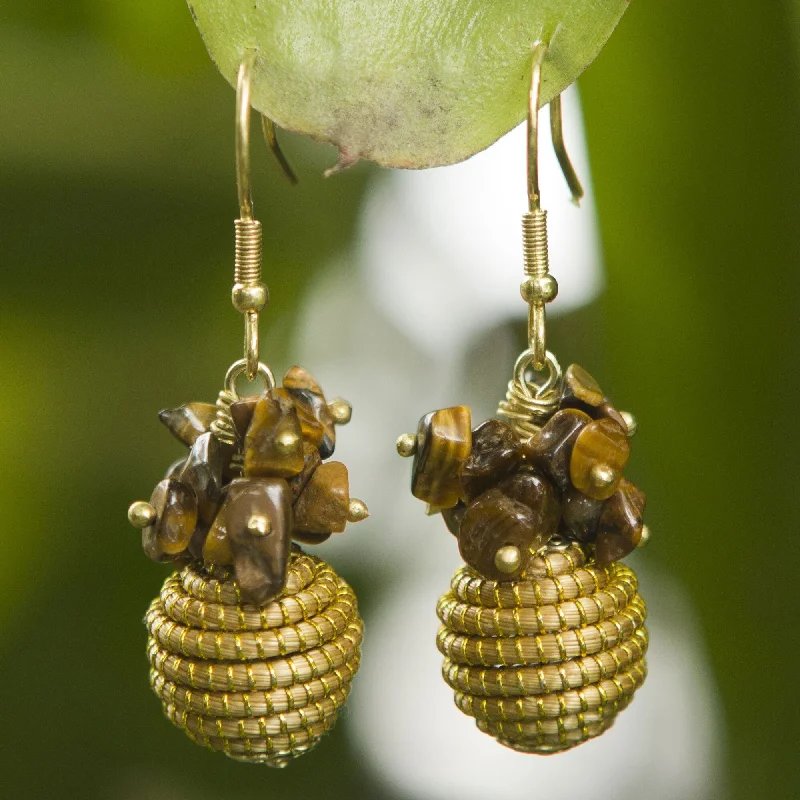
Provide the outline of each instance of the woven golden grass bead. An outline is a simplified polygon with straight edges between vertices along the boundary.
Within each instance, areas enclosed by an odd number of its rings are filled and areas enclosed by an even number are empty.
[[[454,574],[450,591],[440,599],[436,610],[442,623],[436,643],[444,657],[443,678],[453,690],[457,708],[474,718],[479,729],[497,738],[500,743],[518,751],[543,754],[565,750],[602,733],[629,702],[646,677],[647,632],[644,626],[646,611],[634,572],[619,562],[601,568],[588,559],[578,544],[559,550],[549,550],[534,556],[520,581],[491,582],[464,566]]]
[[[310,749],[333,724],[349,692],[351,682],[358,668],[363,625],[352,590],[325,562],[294,551],[289,564],[287,590],[274,601],[262,607],[242,603],[237,587],[227,569],[206,569],[193,564],[169,577],[146,615],[151,688],[160,699],[167,717],[194,741],[235,758],[280,766]]]

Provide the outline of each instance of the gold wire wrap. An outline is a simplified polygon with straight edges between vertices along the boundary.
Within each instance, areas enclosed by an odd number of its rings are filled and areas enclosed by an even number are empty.
[[[619,562],[602,569],[595,566],[577,544],[556,551],[549,550],[535,556],[521,581],[500,583],[483,578],[465,565],[453,575],[450,591],[440,599],[436,610],[442,624],[437,637],[437,646],[445,658],[442,675],[455,694],[455,704],[462,712],[475,718],[477,727],[498,739],[501,744],[522,752],[545,754],[568,749],[607,730],[646,677],[647,632],[644,626],[646,611],[634,572]]]
[[[545,356],[545,365],[548,375],[545,381],[540,384],[529,381],[527,373],[533,366],[535,356],[531,350],[526,350],[518,358],[514,368],[514,375],[508,386],[505,399],[499,403],[497,411],[498,416],[505,417],[512,428],[523,442],[537,433],[543,424],[558,410],[562,384],[562,370],[555,356],[548,351]]]
[[[151,666],[150,686],[162,702],[166,716],[196,742],[237,759],[281,767],[312,748],[335,721],[359,665],[363,625],[352,590],[327,563],[296,550],[291,556],[286,588],[281,597],[263,607],[242,604],[237,586],[229,570],[191,565],[169,577],[144,618],[148,631],[148,656]]]

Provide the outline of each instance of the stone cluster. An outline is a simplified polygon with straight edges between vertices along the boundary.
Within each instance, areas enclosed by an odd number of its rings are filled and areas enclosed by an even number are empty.
[[[296,365],[286,373],[282,386],[232,402],[228,412],[215,405],[197,402],[160,412],[160,419],[179,440],[189,447],[188,455],[171,466],[165,478],[157,485],[148,505],[143,505],[142,543],[146,555],[157,562],[174,562],[178,567],[197,559],[215,567],[232,567],[243,601],[262,606],[279,596],[285,585],[292,540],[309,544],[324,542],[332,533],[343,531],[348,521],[358,521],[368,514],[363,502],[350,499],[347,467],[342,463],[326,460],[334,453],[336,424],[349,420],[349,406],[340,401],[328,404],[318,384],[308,372]],[[221,414],[229,414],[230,441],[218,435],[212,424]]]
[[[412,494],[429,504],[430,512],[441,512],[450,531],[457,537],[462,558],[478,573],[491,580],[519,580],[535,553],[545,547],[556,534],[591,547],[596,565],[603,567],[629,554],[643,540],[645,495],[622,475],[630,454],[629,438],[634,426],[610,404],[594,379],[583,368],[572,364],[565,373],[559,407],[535,435],[523,442],[508,424],[493,418],[472,430],[470,409],[462,406],[431,412],[421,419],[413,445]]]

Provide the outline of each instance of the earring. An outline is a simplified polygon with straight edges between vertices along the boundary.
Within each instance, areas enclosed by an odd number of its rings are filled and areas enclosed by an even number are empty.
[[[401,435],[396,445],[401,456],[413,457],[411,493],[428,504],[428,514],[441,512],[466,564],[454,574],[449,591],[438,600],[438,648],[444,657],[443,678],[454,691],[456,706],[502,744],[520,752],[546,754],[568,749],[606,731],[646,678],[645,604],[638,593],[635,573],[618,560],[646,542],[650,532],[643,523],[644,494],[622,476],[636,424],[631,414],[616,411],[589,373],[574,364],[563,373],[554,355],[545,349],[545,305],[556,297],[558,286],[548,267],[546,212],[541,209],[538,181],[538,112],[541,66],[548,47],[541,43],[534,48],[528,119],[528,178],[529,212],[523,216],[525,275],[520,292],[529,305],[528,347],[518,359],[498,416],[472,429],[470,408],[461,406],[431,412],[421,419],[417,433]],[[583,193],[563,145],[560,96],[551,105],[551,135],[562,170],[576,201]]]
[[[128,511],[131,523],[142,530],[143,551],[153,560],[178,566],[146,613],[151,688],[160,699],[167,717],[193,740],[236,759],[281,767],[311,748],[334,723],[359,665],[362,624],[353,590],[326,562],[304,553],[293,541],[316,545],[369,514],[364,503],[349,497],[348,473],[344,464],[328,460],[335,446],[335,426],[348,423],[352,409],[343,399],[327,403],[318,384],[306,370],[292,366],[278,388],[270,368],[259,362],[258,317],[267,302],[267,289],[261,281],[262,225],[253,218],[249,160],[250,82],[256,53],[250,51],[240,65],[237,90],[237,179],[241,218],[235,221],[236,251],[233,306],[245,316],[244,358],[230,366],[216,404],[193,402],[160,413],[161,422],[189,449],[188,455],[171,466],[148,502],[135,502]],[[253,382],[260,377],[266,387],[260,395],[239,395],[239,379]],[[268,140],[275,150],[274,128],[264,123]]]

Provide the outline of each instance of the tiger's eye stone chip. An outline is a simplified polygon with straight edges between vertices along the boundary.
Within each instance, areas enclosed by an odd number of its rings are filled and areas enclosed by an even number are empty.
[[[452,508],[461,498],[461,471],[471,452],[472,437],[470,409],[464,405],[431,412],[421,419],[418,428],[418,444],[412,468],[412,494],[437,509]]]
[[[580,432],[575,442],[570,460],[569,474],[571,482],[575,488],[594,499],[603,500],[609,498],[616,492],[622,478],[622,474],[630,454],[630,448],[626,430],[611,418],[605,417],[588,423]]]
[[[283,386],[291,395],[295,403],[305,439],[318,445],[322,459],[327,459],[333,454],[335,446],[335,428],[332,416],[321,388],[309,372],[298,366],[292,366],[283,378]]]
[[[597,408],[598,417],[608,417],[618,423],[628,437],[629,435],[628,428],[624,418],[620,412],[609,402],[605,402]]]
[[[462,520],[458,536],[459,550],[466,563],[478,573],[491,580],[506,581],[519,578],[531,559],[530,549],[543,546],[549,537],[541,535],[537,530],[537,516],[528,506],[511,499],[497,489],[490,489],[468,505]],[[518,548],[522,557],[518,569],[510,574],[497,569],[495,561],[496,554],[503,546],[514,546]]]
[[[204,555],[212,548],[211,541],[227,538],[237,581],[243,600],[256,605],[263,605],[277,597],[284,588],[291,545],[292,515],[289,488],[285,480],[277,478],[240,478],[232,481],[228,488],[226,498],[206,541]]]
[[[223,472],[230,463],[234,448],[222,442],[209,432],[199,436],[193,445],[178,478],[182,482],[193,487],[198,503],[198,519],[206,528],[213,522],[222,501],[223,487]]]
[[[538,433],[529,439],[523,446],[523,453],[526,460],[549,476],[562,491],[569,487],[570,479],[570,463],[573,447],[580,433],[591,421],[589,415],[577,409],[565,409],[558,412],[551,417]]]
[[[458,539],[460,528],[467,506],[463,501],[459,501],[456,505],[451,508],[442,510],[441,514],[449,531]]]
[[[242,398],[232,403],[229,408],[234,427],[240,441],[244,441],[246,434],[251,422],[256,405],[263,395],[254,395],[248,397]]]
[[[616,493],[604,503],[599,521],[595,554],[596,563],[600,566],[605,566],[628,555],[638,546],[642,536],[643,516],[646,500],[644,493],[628,480],[623,478]]]
[[[600,406],[605,400],[602,390],[595,379],[583,368],[576,364],[572,364],[567,369],[564,375],[564,382],[562,391],[561,408],[577,408],[583,410],[589,410]]]
[[[296,475],[288,478],[287,479],[292,495],[292,502],[295,502],[307,484],[314,472],[322,463],[322,459],[318,447],[308,441],[304,441],[303,445],[304,457],[304,466],[302,471]]]
[[[244,439],[244,476],[249,477],[276,477],[283,478],[299,474],[304,467],[302,431],[293,400],[287,390],[278,388],[261,395],[255,405],[252,418]]]
[[[601,513],[604,505],[604,501],[591,498],[574,488],[569,488],[562,496],[562,517],[564,524],[572,534],[582,541],[586,542],[594,540]]]
[[[158,415],[160,420],[179,441],[191,447],[199,436],[208,431],[217,414],[217,407],[213,404],[198,402],[191,402],[175,408],[162,410]]]
[[[461,481],[463,493],[470,499],[476,497],[509,472],[518,464],[521,457],[521,443],[511,427],[498,420],[491,419],[474,428],[472,435],[472,449],[469,457],[465,462],[461,472]]]
[[[311,545],[315,545],[323,543],[331,537],[332,533],[313,533],[295,530],[292,535],[293,539],[301,543]]]
[[[193,488],[174,479],[166,479],[157,484],[149,502],[156,511],[156,522],[142,531],[143,547],[147,556],[156,561],[167,560],[163,556],[175,556],[183,552],[187,547],[198,523],[198,504]]]
[[[296,531],[318,534],[344,531],[348,520],[349,510],[349,480],[346,466],[340,462],[332,461],[322,464],[316,469],[295,503],[294,510],[294,520]]]
[[[532,470],[521,470],[500,481],[495,487],[507,497],[528,507],[533,514],[534,535],[533,533],[534,550],[545,545],[558,529],[562,511],[558,491],[551,482]]]

